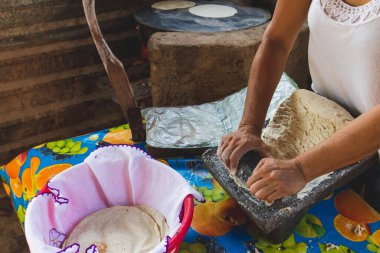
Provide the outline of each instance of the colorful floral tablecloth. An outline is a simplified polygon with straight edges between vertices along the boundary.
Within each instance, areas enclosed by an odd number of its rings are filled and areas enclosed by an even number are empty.
[[[324,200],[312,207],[295,229],[291,236],[281,244],[273,245],[263,239],[254,237],[250,225],[246,223],[240,226],[232,227],[230,222],[225,220],[226,216],[223,212],[230,203],[228,196],[203,166],[202,161],[197,158],[174,158],[159,161],[167,163],[184,177],[206,198],[207,203],[195,203],[195,215],[197,215],[197,221],[193,223],[181,247],[180,253],[229,252],[233,253],[260,252],[270,253],[283,252],[330,252],[334,253],[353,252],[375,252],[380,253],[380,215],[375,211],[361,198],[347,187],[340,189]],[[83,161],[91,152],[101,146],[112,144],[122,144],[133,145],[145,149],[145,143],[132,143],[131,134],[128,124],[117,127],[95,132],[85,135],[39,145],[21,154],[6,165],[0,167],[0,175],[4,188],[11,199],[20,221],[23,225],[26,208],[29,202],[46,183],[51,177],[68,168]],[[229,218],[240,219],[233,213],[229,213]],[[207,221],[201,225],[197,224],[202,220]],[[53,241],[57,241],[57,238],[49,238]],[[208,235],[224,234],[217,236]]]

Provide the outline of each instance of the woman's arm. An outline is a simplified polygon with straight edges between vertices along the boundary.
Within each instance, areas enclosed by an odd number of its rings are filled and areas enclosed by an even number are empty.
[[[310,6],[311,0],[278,0],[273,18],[264,34],[261,44],[255,57],[252,64],[249,78],[247,95],[242,119],[240,125],[254,128],[257,134],[261,133],[267,110],[274,92],[284,70],[286,63],[288,57],[301,28],[306,18]]]
[[[358,117],[330,138],[308,151],[298,156],[298,160],[302,164],[304,173],[308,180],[310,180],[332,171],[354,163],[375,152],[380,148],[380,105],[374,106],[374,108]]]
[[[265,32],[260,46],[256,54],[252,64],[248,84],[248,88],[243,115],[239,128],[236,132],[223,138],[218,150],[218,154],[228,168],[236,170],[238,162],[245,153],[253,149],[258,151],[267,156],[268,152],[262,150],[266,149],[260,138],[260,135],[268,107],[276,87],[280,79],[290,52],[307,15],[311,0],[278,0],[272,21]]]
[[[378,105],[371,110],[361,115],[328,139],[322,142],[313,148],[305,152],[294,159],[288,160],[266,159],[262,159],[247,182],[247,185],[252,193],[258,198],[271,202],[277,199],[297,193],[304,187],[306,183],[322,175],[354,163],[375,152],[380,148],[380,105]]]

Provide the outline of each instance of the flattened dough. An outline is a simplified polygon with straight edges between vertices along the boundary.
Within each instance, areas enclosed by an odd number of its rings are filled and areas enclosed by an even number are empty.
[[[198,5],[189,9],[189,12],[194,15],[207,18],[225,18],[234,16],[238,11],[234,8],[229,6],[224,5],[210,4],[204,4],[202,5]]]
[[[272,153],[276,158],[283,159],[288,159],[296,157],[297,155],[306,151],[328,138],[348,123],[354,118],[343,108],[334,102],[307,90],[301,90],[296,91],[286,100],[280,105],[274,116],[268,125],[263,131],[262,138],[265,143],[271,148]]]
[[[160,10],[170,10],[187,8],[195,6],[195,2],[189,1],[175,0],[171,0],[173,1],[163,1],[157,2],[150,6],[152,7],[152,8]]]
[[[157,246],[164,238],[165,234],[169,229],[162,214],[152,208],[145,206],[116,206],[98,211],[83,219],[73,230],[65,242],[64,248],[74,243],[80,244],[80,253],[85,253],[86,248],[94,244],[98,247],[99,253],[135,253],[148,252]]]

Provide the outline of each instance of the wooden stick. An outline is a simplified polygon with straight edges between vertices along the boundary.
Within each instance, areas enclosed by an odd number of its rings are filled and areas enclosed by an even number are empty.
[[[96,16],[95,7],[95,0],[83,0],[83,6],[85,15],[92,37],[102,61],[111,84],[115,92],[120,104],[122,112],[125,117],[130,124],[131,125],[132,137],[134,141],[141,141],[145,140],[145,132],[143,128],[141,112],[138,108],[133,91],[126,72],[122,63],[112,52],[104,38],[99,26]]]

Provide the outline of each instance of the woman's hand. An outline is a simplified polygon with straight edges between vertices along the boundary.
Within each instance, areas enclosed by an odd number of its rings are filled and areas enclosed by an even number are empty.
[[[251,177],[247,181],[247,186],[250,190],[250,192],[258,198],[267,202],[271,204],[274,200],[295,194],[302,190],[306,184],[307,180],[303,171],[302,166],[296,159],[286,160],[280,160],[272,158],[264,158],[259,163],[254,170]]]
[[[263,157],[272,157],[270,150],[266,145],[261,139],[254,129],[248,126],[242,126],[235,132],[231,134],[224,136],[217,150],[217,154],[223,162],[227,168],[229,168],[233,174],[236,174],[239,161],[247,152],[253,150],[259,153]]]

